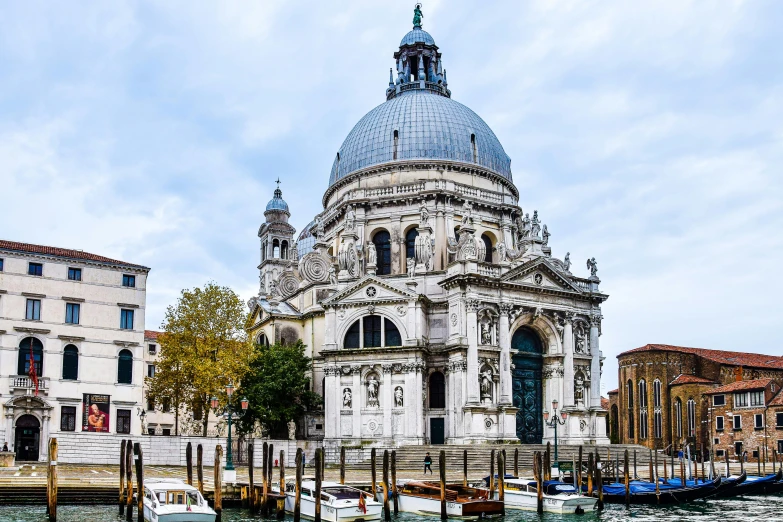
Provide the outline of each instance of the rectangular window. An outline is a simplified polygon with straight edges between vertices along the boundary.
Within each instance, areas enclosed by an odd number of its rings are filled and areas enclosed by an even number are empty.
[[[41,301],[37,299],[27,299],[26,308],[26,313],[25,318],[28,320],[40,321]]]
[[[154,411],[155,407],[155,403],[154,398],[147,398],[147,411]]]
[[[134,317],[134,310],[128,309],[121,309],[121,316],[120,329],[124,329],[131,330],[133,329]]]
[[[717,395],[713,395],[713,405],[716,406],[724,406],[725,404],[725,395],[721,394]]]
[[[134,275],[130,275],[124,274],[122,277],[122,286],[127,287],[134,288],[135,286],[135,277]]]
[[[783,428],[783,412],[776,412],[776,427],[779,428]]]
[[[147,432],[147,434],[151,436],[155,436],[156,434],[156,428],[154,427],[148,427]]]
[[[170,436],[171,434],[171,429],[169,428],[163,428],[162,431],[162,435],[165,436]]]
[[[742,429],[741,415],[734,415],[733,418],[733,429],[734,431],[738,431]]]
[[[151,378],[154,377],[155,373],[155,365],[153,364],[148,364],[147,369],[148,369],[147,373],[147,377]]]
[[[778,455],[779,455],[783,454],[783,440],[778,440],[777,443],[777,451]]]
[[[724,429],[724,417],[722,416],[717,416],[716,419],[716,431],[723,431]]]
[[[162,411],[167,413],[171,411],[171,407],[170,400],[168,399],[163,399],[162,406]]]
[[[4,267],[4,261],[1,257],[0,259],[0,271],[3,271]]]
[[[754,417],[754,428],[758,430],[764,428],[763,414],[755,414]]]
[[[157,348],[155,344],[149,344],[148,347],[148,353],[151,355],[155,355],[157,351]]]
[[[658,438],[662,438],[662,413],[659,409],[654,412],[654,437],[660,439]]]
[[[719,457],[723,457],[725,454],[724,450],[720,449],[719,449],[715,451],[716,456]]]
[[[66,313],[65,322],[68,324],[79,324],[80,318],[80,304],[76,303],[66,303]]]
[[[72,406],[61,406],[61,424],[60,431],[75,431],[76,421],[76,407]]]
[[[734,396],[734,407],[747,407],[748,405],[748,397],[747,393],[742,392],[744,393],[735,393]]]
[[[717,445],[720,444],[720,438],[714,438],[713,441],[713,445]]]
[[[750,392],[750,406],[764,406],[764,390],[760,391],[756,391]]]
[[[82,270],[79,268],[68,268],[68,280],[77,281],[81,281],[82,279]]]
[[[35,276],[42,276],[42,272],[43,266],[41,263],[34,263],[30,262],[28,265],[28,275]]]
[[[129,434],[131,431],[131,410],[123,409],[117,409],[116,412],[117,417],[116,432],[120,434]]]

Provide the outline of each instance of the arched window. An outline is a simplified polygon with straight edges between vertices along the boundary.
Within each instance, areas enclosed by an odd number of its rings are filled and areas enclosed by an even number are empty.
[[[29,337],[22,340],[19,346],[17,375],[29,375],[30,371],[30,359],[33,359],[37,377],[42,377],[43,347],[41,341],[33,337]]]
[[[415,259],[415,244],[416,238],[419,234],[416,228],[412,228],[407,232],[406,237],[406,259]]]
[[[64,380],[78,380],[78,369],[79,355],[77,347],[73,345],[69,345],[64,348],[63,353],[62,378]]]
[[[687,402],[687,414],[688,436],[691,437],[696,437],[696,416],[695,403],[694,399],[690,398]]]
[[[429,378],[429,408],[434,409],[442,409],[446,407],[445,402],[445,378],[443,373],[436,371],[431,374]]]
[[[262,261],[266,260],[267,256],[267,252],[268,244],[265,240],[262,244],[261,249],[261,259]]]
[[[683,416],[682,406],[682,402],[680,398],[677,398],[675,402],[674,409],[674,417],[675,433],[678,438],[682,438],[683,434],[682,423]]]
[[[482,234],[481,237],[485,247],[485,257],[484,261],[488,263],[492,263],[493,258],[492,253],[493,250],[491,238],[486,234]]]
[[[615,444],[619,444],[619,414],[617,405],[612,405],[611,410],[611,423],[610,436],[611,442]]]
[[[654,400],[654,437],[658,439],[662,438],[662,410],[661,387],[661,381],[657,378],[654,382],[653,396]]]
[[[382,230],[373,235],[373,242],[376,248],[377,260],[377,266],[376,273],[379,275],[387,275],[391,274],[391,244],[389,232]]]
[[[256,344],[257,344],[263,347],[267,347],[269,346],[269,342],[265,334],[261,333],[257,336],[256,340]]]
[[[402,346],[402,341],[400,332],[393,322],[378,315],[366,316],[354,322],[348,330],[344,339],[343,347],[347,349]]]
[[[639,391],[638,401],[639,407],[639,439],[647,439],[648,433],[647,390],[646,381],[642,379],[638,383]]]
[[[281,258],[284,259],[288,259],[288,241],[283,240],[281,243]]]
[[[132,384],[133,355],[130,350],[125,349],[119,352],[117,382],[120,384]]]
[[[634,402],[633,398],[634,394],[634,386],[632,381],[628,379],[627,386],[627,405],[628,427],[628,436],[630,440],[635,438],[634,414],[633,409]]]
[[[398,130],[394,130],[393,135],[394,144],[393,145],[393,160],[397,160],[398,158],[398,145],[399,135]]]
[[[476,138],[475,134],[471,134],[472,159],[475,164],[477,161],[477,151]]]
[[[279,258],[280,256],[280,244],[278,239],[274,239],[272,244],[273,246],[273,258]]]

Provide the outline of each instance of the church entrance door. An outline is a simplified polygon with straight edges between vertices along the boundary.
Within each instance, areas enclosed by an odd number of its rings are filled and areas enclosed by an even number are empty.
[[[430,418],[430,443],[433,445],[440,445],[444,444],[445,440],[445,422],[443,418]]]
[[[516,330],[512,338],[511,348],[519,352],[513,356],[512,386],[513,404],[518,410],[516,416],[516,433],[521,442],[527,444],[541,444],[543,437],[543,396],[542,375],[543,353],[542,344],[537,334],[530,329],[523,327]]]
[[[40,422],[33,416],[28,414],[20,417],[16,422],[15,435],[15,449],[17,461],[38,461],[39,456],[40,436]]]

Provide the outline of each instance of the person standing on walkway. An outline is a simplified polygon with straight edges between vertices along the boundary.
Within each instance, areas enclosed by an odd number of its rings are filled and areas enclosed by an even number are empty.
[[[424,461],[424,474],[426,475],[427,470],[429,469],[431,476],[433,473],[431,466],[432,464],[432,459],[430,456],[429,452],[427,452]]]

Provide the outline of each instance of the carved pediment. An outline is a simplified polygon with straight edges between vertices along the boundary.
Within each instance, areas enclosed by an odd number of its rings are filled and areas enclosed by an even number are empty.
[[[407,289],[396,286],[374,276],[368,275],[361,279],[355,283],[348,286],[341,291],[323,301],[323,306],[328,306],[340,304],[363,304],[373,302],[387,302],[394,301],[401,302],[419,298],[418,294]]]
[[[581,293],[582,291],[572,282],[570,277],[562,271],[545,257],[541,257],[530,261],[508,272],[501,277],[501,281],[527,284],[533,286],[539,286],[543,288],[556,289]]]

